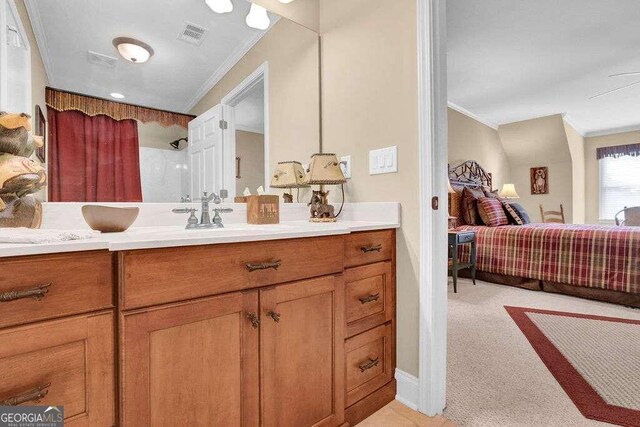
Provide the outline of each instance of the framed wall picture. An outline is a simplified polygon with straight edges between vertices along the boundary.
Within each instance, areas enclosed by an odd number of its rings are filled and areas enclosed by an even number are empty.
[[[43,146],[37,149],[35,153],[39,161],[46,164],[47,131],[46,133],[46,120],[43,112],[39,105],[36,105],[35,118],[35,135],[42,137],[44,142]]]
[[[549,194],[549,182],[548,167],[534,167],[530,169],[531,194],[536,195]]]

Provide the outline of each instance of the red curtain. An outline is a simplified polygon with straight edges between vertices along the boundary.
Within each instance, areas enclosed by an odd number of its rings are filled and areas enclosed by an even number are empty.
[[[104,115],[92,116],[76,111],[57,111],[48,107],[49,135],[48,144],[49,166],[49,202],[142,202],[139,156],[138,129],[136,120],[116,120]]]

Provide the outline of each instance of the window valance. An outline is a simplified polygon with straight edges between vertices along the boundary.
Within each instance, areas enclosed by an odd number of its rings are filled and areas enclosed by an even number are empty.
[[[46,102],[47,106],[57,111],[67,111],[72,110],[79,111],[89,116],[105,115],[117,120],[133,119],[145,123],[152,122],[156,122],[165,127],[176,125],[187,128],[189,121],[193,120],[195,116],[118,102],[71,92],[46,87]]]
[[[615,158],[623,156],[634,156],[632,157],[640,156],[640,142],[635,144],[631,144],[614,146],[604,147],[597,148],[597,159],[599,160],[607,157],[611,157]]]

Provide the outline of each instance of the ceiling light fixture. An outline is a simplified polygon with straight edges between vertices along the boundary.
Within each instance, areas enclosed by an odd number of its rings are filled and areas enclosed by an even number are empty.
[[[136,39],[125,37],[118,37],[113,40],[113,44],[117,49],[120,55],[127,60],[134,63],[144,63],[154,54],[154,50],[147,44]]]
[[[123,94],[115,92],[113,92],[109,94],[112,98],[119,99],[123,99],[126,97]]]
[[[254,3],[252,3],[249,13],[246,18],[246,23],[249,27],[254,28],[260,30],[265,30],[269,28],[270,22],[267,12],[265,8]]]
[[[210,9],[216,13],[220,14],[232,12],[233,10],[233,5],[231,0],[205,0],[205,2]]]
[[[292,2],[295,0],[279,0],[280,3],[287,4]]]

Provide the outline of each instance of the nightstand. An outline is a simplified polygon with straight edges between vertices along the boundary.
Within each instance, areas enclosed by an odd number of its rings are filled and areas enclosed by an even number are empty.
[[[449,269],[453,279],[454,293],[457,293],[457,277],[458,271],[467,268],[471,269],[471,275],[473,283],[475,286],[476,262],[476,234],[472,231],[448,231],[448,243],[450,256]],[[464,244],[468,244],[471,246],[470,251],[470,260],[466,263],[459,262],[459,247]]]

